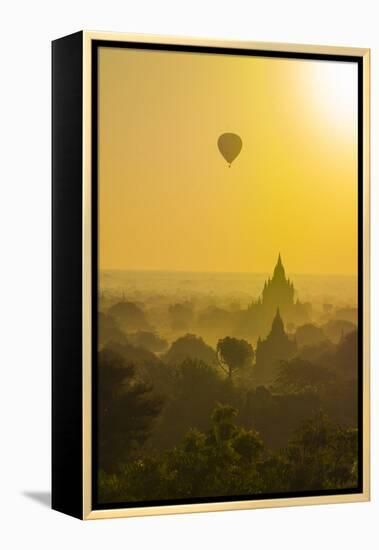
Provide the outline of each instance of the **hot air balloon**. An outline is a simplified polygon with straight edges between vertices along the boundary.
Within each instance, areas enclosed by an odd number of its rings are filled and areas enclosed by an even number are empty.
[[[240,136],[234,133],[225,133],[220,135],[218,139],[218,147],[220,152],[224,158],[229,164],[230,168],[231,164],[239,154],[242,148],[242,140]]]

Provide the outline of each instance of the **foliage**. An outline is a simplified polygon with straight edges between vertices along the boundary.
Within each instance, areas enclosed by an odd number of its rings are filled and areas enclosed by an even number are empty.
[[[142,347],[149,351],[154,352],[161,352],[165,350],[168,346],[167,341],[162,338],[157,334],[153,332],[145,331],[136,331],[138,332],[128,334],[128,338],[131,343],[138,347]]]
[[[98,353],[98,455],[99,467],[105,471],[110,472],[116,471],[120,462],[138,452],[150,433],[154,419],[160,412],[162,405],[161,400],[152,394],[152,388],[136,379],[134,366],[125,364],[121,356],[112,350],[106,348]]]
[[[167,363],[173,365],[182,363],[185,359],[193,359],[200,360],[211,365],[216,361],[216,355],[214,350],[204,342],[202,338],[192,334],[187,334],[174,341],[169,349],[162,358]]]
[[[193,322],[193,311],[191,303],[187,301],[182,303],[177,303],[170,305],[168,311],[169,313],[171,326],[173,330],[188,330]]]
[[[253,430],[247,430],[236,425],[237,410],[232,407],[218,404],[211,415],[211,427],[206,433],[191,428],[178,446],[159,455],[155,455],[125,463],[117,475],[109,475],[101,472],[99,483],[101,499],[109,502],[184,499],[200,497],[272,493],[285,494],[292,491],[305,491],[355,487],[357,483],[357,430],[344,429],[332,424],[323,413],[319,413],[304,423],[296,432],[286,448],[275,453],[265,450],[259,434]]]
[[[353,331],[349,332],[342,337],[336,352],[335,361],[336,369],[343,378],[347,380],[356,380],[358,373],[358,336],[357,329]]]
[[[268,448],[276,450],[285,446],[290,438],[293,431],[305,420],[311,417],[320,410],[321,404],[320,396],[313,391],[307,391],[296,393],[276,393],[262,385],[256,388],[248,391],[245,400],[241,400],[239,417],[242,425],[248,428],[253,428],[259,431],[265,444]]]
[[[179,276],[177,286],[173,288],[172,279],[165,274],[154,275],[154,292],[145,274],[130,275],[127,294],[132,301],[120,300],[120,290],[124,276],[119,274],[112,284],[114,289],[101,294],[98,323],[97,420],[98,488],[101,501],[107,503],[126,501],[185,500],[214,497],[274,494],[289,496],[295,492],[347,489],[357,487],[359,388],[357,383],[359,350],[355,307],[338,311],[334,305],[326,305],[322,313],[317,307],[312,317],[310,305],[299,301],[279,256],[273,277],[266,279],[261,296],[252,301],[242,287],[229,291],[222,277],[222,295],[218,294],[214,275],[206,276],[206,293],[198,275]],[[241,300],[241,307],[237,308],[230,301]],[[109,273],[103,279],[109,285]]]
[[[200,496],[214,496],[240,493],[242,488],[248,491],[259,488],[259,479],[255,465],[262,453],[263,447],[259,434],[236,427],[233,420],[238,411],[229,406],[223,406],[218,404],[213,412],[211,429],[205,433],[195,429],[190,429],[179,445],[161,455],[126,464],[118,476],[108,476],[103,473],[100,479],[100,492],[105,500],[112,496],[113,500],[143,500],[177,498],[188,498]]]
[[[253,347],[246,341],[230,337],[226,337],[219,340],[217,344],[217,354],[219,365],[228,375],[229,379],[232,379],[233,372],[250,364],[251,364],[254,356]]]
[[[210,417],[216,402],[233,403],[237,402],[237,391],[219,374],[216,369],[197,359],[186,359],[180,365],[165,367],[169,373],[169,377],[166,376],[166,387],[159,390],[165,395],[165,404],[154,430],[151,443],[157,449],[165,449],[178,444],[183,436],[192,426],[202,430],[208,430],[210,426]],[[159,376],[161,380],[164,374],[161,368]]]
[[[125,341],[126,337],[125,333],[121,330],[119,325],[117,321],[110,315],[100,312],[98,314],[98,345],[100,349],[107,345],[110,341],[119,342]]]
[[[356,325],[352,322],[341,319],[335,319],[328,322],[321,327],[326,335],[332,342],[336,343],[340,342],[342,337],[347,334],[356,330]]]
[[[117,341],[113,341],[113,340],[108,343],[107,348],[113,350],[119,355],[120,355],[125,363],[131,363],[137,368],[147,364],[151,368],[160,363],[160,360],[155,354],[144,347],[135,345],[129,342],[129,337],[125,336],[123,340]]]
[[[146,318],[144,311],[135,303],[126,301],[122,301],[115,304],[109,308],[108,313],[110,315],[116,320],[121,328],[126,331],[147,330],[152,330]]]
[[[311,345],[315,345],[326,340],[325,332],[319,327],[310,323],[308,323],[298,327],[295,332],[296,341],[299,347],[307,346]]]
[[[289,361],[281,361],[278,376],[274,383],[274,388],[283,393],[295,393],[307,391],[319,391],[333,383],[336,377],[334,373],[329,369],[315,365],[308,361],[297,358]]]
[[[320,412],[313,418],[305,422],[302,427],[298,429],[294,438],[290,443],[285,452],[290,468],[289,478],[290,480],[289,489],[295,491],[346,488],[351,488],[357,486],[357,466],[358,434],[357,429],[348,428],[344,429],[337,425],[332,424],[324,413]]]

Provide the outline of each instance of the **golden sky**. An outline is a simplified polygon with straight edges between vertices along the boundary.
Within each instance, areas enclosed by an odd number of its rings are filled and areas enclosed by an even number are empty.
[[[289,273],[357,274],[357,66],[351,63],[151,51],[116,48],[99,48],[99,269],[136,269],[234,272],[267,272],[273,269],[279,250]],[[217,142],[219,135],[226,132],[238,133],[243,141],[242,151],[230,168],[219,152]]]

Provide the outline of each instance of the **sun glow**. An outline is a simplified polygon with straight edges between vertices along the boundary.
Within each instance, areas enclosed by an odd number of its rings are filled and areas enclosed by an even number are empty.
[[[311,91],[316,107],[316,111],[319,116],[321,115],[328,120],[330,125],[334,125],[340,130],[342,126],[351,128],[356,122],[358,109],[358,85],[357,64],[348,62],[334,62],[317,61],[307,65],[307,69]]]

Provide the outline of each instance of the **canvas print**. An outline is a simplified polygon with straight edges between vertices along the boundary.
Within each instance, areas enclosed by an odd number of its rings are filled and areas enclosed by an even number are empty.
[[[358,492],[360,480],[360,352],[358,119],[358,64],[342,60],[204,52],[108,46],[98,48],[97,86],[98,148],[97,197],[97,331],[95,373],[94,493],[98,506],[136,506],[148,503],[183,503]]]

